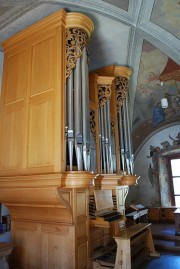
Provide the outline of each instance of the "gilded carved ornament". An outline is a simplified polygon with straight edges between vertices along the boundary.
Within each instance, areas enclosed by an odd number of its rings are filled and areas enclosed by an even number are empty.
[[[115,137],[115,123],[113,122],[111,122],[111,136],[114,137]]]
[[[77,60],[80,56],[81,57],[84,47],[87,47],[88,43],[88,35],[83,29],[77,28],[69,28],[67,29],[66,30],[66,78],[71,74],[72,70],[76,65]]]
[[[76,65],[77,59],[82,56],[82,52],[85,47],[87,48],[88,42],[91,35],[94,29],[94,25],[90,18],[83,14],[74,12],[69,12],[71,13],[67,13],[66,20],[66,78],[70,75],[72,70]]]
[[[119,76],[121,77],[116,77],[116,90],[117,110],[119,111],[120,109],[123,105],[123,103],[126,97],[128,89],[128,79],[124,77]]]
[[[99,107],[102,107],[108,100],[109,98],[110,100],[111,94],[111,85],[108,85],[104,84],[106,85],[101,84],[103,85],[98,85],[98,99]]]
[[[95,115],[95,111],[94,110],[90,110],[90,129],[94,139],[96,142],[96,126]]]

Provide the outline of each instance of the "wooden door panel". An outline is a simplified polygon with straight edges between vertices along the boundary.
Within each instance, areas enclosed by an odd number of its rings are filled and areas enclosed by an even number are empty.
[[[54,38],[50,37],[35,44],[33,44],[32,49],[31,79],[31,83],[30,96],[36,95],[52,89],[54,90],[55,74],[56,73],[52,71],[55,69],[55,55],[54,57],[55,49],[55,45]]]
[[[4,115],[2,123],[2,128],[1,133],[3,142],[1,146],[1,168],[4,169],[17,169],[22,168],[23,161],[22,160],[23,156],[24,136],[24,108],[23,101],[22,103],[15,107],[14,106],[9,107],[4,111]]]
[[[60,269],[58,268],[68,269],[72,268],[73,269],[75,268],[74,263],[75,257],[75,253],[73,249],[73,245],[74,241],[73,236],[71,239],[71,233],[64,233],[64,231],[59,230],[59,232],[55,231],[53,232],[51,228],[50,230],[42,231],[42,268],[45,269]]]
[[[6,74],[5,79],[4,77],[5,82],[4,86],[6,90],[4,92],[4,105],[5,105],[22,100],[24,100],[27,88],[28,70],[28,49],[26,48],[11,54],[7,55],[5,59],[5,69],[4,73]]]
[[[54,103],[51,98],[47,99],[42,99],[32,103],[29,106],[29,128],[28,135],[29,133],[28,146],[28,168],[33,167],[47,166],[53,164],[53,136],[54,116],[53,118],[54,112]]]
[[[39,250],[40,244],[39,246],[38,228],[36,224],[24,223],[20,223],[20,224],[19,228],[15,223],[15,229],[14,234],[16,247],[15,248],[15,263],[18,268],[25,269],[29,268],[34,269],[38,269],[40,268],[39,263],[39,254],[40,256]]]

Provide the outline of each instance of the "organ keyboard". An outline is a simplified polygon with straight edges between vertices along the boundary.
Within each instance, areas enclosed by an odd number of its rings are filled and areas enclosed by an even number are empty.
[[[94,226],[99,227],[109,228],[112,223],[115,222],[119,221],[124,218],[123,217],[121,213],[117,211],[115,203],[113,200],[113,197],[112,190],[94,190],[94,194],[91,198],[91,208],[90,210],[91,218],[93,221]]]

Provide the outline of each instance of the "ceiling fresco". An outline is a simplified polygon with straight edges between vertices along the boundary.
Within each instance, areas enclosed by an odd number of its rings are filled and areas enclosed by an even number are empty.
[[[129,4],[129,0],[106,0],[102,1],[105,2],[117,7],[123,9],[127,11],[128,9]]]
[[[170,62],[167,56],[158,49],[146,41],[144,41],[143,46],[139,70],[139,74],[136,93],[134,110],[133,125],[133,138],[134,150],[136,150],[141,143],[149,134],[154,132],[158,129],[162,127],[175,122],[180,123],[180,67],[172,61],[174,64],[172,69],[167,69],[167,64]],[[168,70],[168,74],[172,73],[168,80],[164,81],[161,81],[161,74],[165,71],[163,70]],[[168,108],[162,108],[161,101],[162,98],[167,98],[168,102]],[[174,78],[173,74],[177,72],[175,71],[178,70],[178,74],[175,80],[170,78]]]
[[[156,0],[154,5],[151,17],[151,21],[171,33],[178,38],[180,37],[180,26],[179,28],[180,22],[180,1],[176,0],[170,0],[166,1],[162,0]]]

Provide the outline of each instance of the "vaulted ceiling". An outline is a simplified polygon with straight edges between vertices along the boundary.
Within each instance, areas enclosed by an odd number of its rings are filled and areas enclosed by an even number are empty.
[[[108,0],[104,1],[100,0],[85,0],[81,1],[77,0],[50,1],[16,0],[0,0],[0,44],[9,37],[48,15],[62,8],[69,12],[77,12],[84,13],[92,19],[95,28],[91,40],[89,47],[90,55],[90,71],[113,64],[128,66],[132,69],[132,76],[130,81],[129,90],[130,105],[129,106],[132,125],[134,150],[137,150],[145,140],[159,130],[180,123],[180,44],[179,40],[180,34],[180,2],[177,0]],[[169,107],[162,110],[160,106],[160,100],[164,97],[168,98]],[[2,74],[3,48],[1,45],[0,70]]]

